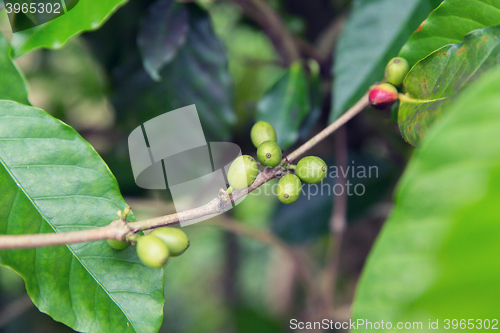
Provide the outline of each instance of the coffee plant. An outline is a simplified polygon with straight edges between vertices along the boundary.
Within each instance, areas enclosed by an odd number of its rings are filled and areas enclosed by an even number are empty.
[[[260,0],[177,1],[173,0],[65,0],[62,13],[38,19],[34,1],[5,1],[0,6],[0,326],[1,332],[245,332],[422,330],[431,331],[498,329],[500,302],[500,139],[500,0],[346,0],[342,1]],[[141,127],[151,161],[155,152],[146,134],[148,121],[195,103],[212,163],[209,172],[197,161],[182,166],[201,177],[218,168],[213,144],[236,144],[242,151],[223,169],[225,186],[214,192],[201,186],[193,196],[210,197],[204,205],[183,211],[174,197],[175,187],[186,180],[171,180],[162,159],[161,176],[169,180],[151,189],[139,188],[132,169],[127,137]],[[163,142],[174,149],[183,142]]]

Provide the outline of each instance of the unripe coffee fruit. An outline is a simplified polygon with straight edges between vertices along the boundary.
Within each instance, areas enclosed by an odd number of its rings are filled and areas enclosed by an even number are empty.
[[[109,246],[116,250],[123,250],[127,248],[130,244],[129,242],[123,241],[119,241],[115,239],[107,239],[107,242]]]
[[[169,251],[167,245],[160,239],[150,234],[138,238],[136,247],[137,253],[142,263],[147,266],[151,268],[160,268],[164,266],[167,262],[169,258]]]
[[[263,142],[270,141],[277,141],[277,136],[274,127],[270,123],[263,121],[259,121],[253,125],[250,135],[251,135],[251,141],[257,149]]]
[[[287,174],[280,179],[278,183],[277,192],[277,196],[280,201],[285,204],[289,204],[293,203],[299,199],[301,192],[301,184],[302,186],[300,179],[296,175],[292,174]]]
[[[319,183],[326,178],[328,169],[326,163],[321,158],[314,156],[309,156],[301,159],[298,163],[296,169],[296,173],[299,178],[303,181],[310,184],[315,184]]]
[[[410,67],[406,59],[399,57],[395,57],[389,61],[386,67],[385,72],[385,77],[388,83],[395,85],[393,86],[398,86],[402,84],[404,79],[409,71]]]
[[[282,151],[280,146],[274,141],[266,141],[260,145],[257,150],[257,156],[259,160],[262,165],[270,167],[274,167],[278,165],[281,161],[282,157]]]
[[[259,172],[257,164],[254,158],[248,155],[242,155],[235,159],[231,165],[228,172],[228,180],[232,188],[236,190],[240,190],[245,189],[253,183]]]
[[[371,105],[375,108],[379,110],[385,110],[392,106],[396,102],[398,98],[398,92],[396,88],[392,84],[386,83],[382,83],[371,90],[369,94],[369,101]]]
[[[172,257],[178,256],[185,252],[185,251],[189,246],[189,240],[186,234],[181,229],[177,228],[168,227],[164,227],[155,230],[150,234],[158,238],[164,242],[168,248],[169,252]]]

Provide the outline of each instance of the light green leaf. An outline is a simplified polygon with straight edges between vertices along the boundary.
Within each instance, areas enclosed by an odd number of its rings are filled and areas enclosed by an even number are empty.
[[[128,0],[80,0],[76,6],[63,15],[53,20],[34,28],[15,33],[11,41],[14,51],[14,56],[18,57],[32,50],[39,48],[59,48],[63,46],[69,38],[85,31],[94,30],[98,28],[121,6],[125,4]]]
[[[290,68],[269,90],[257,104],[257,120],[262,120],[271,123],[275,129],[277,134],[278,142],[282,149],[286,149],[292,145],[298,140],[302,122],[311,110],[309,94],[309,83],[304,69],[300,63],[296,61]]]
[[[432,123],[439,119],[443,111],[449,103],[451,98],[476,79],[485,71],[500,64],[500,26],[476,30],[467,35],[463,43],[449,45],[439,49],[415,65],[405,79],[404,86],[406,97],[401,99],[398,114],[398,121],[401,132],[406,141],[416,146]]]
[[[28,93],[26,83],[23,77],[12,60],[10,55],[11,51],[11,48],[6,38],[0,32],[0,99],[13,100],[21,103],[28,104]]]
[[[116,210],[125,208],[126,204],[120,194],[116,180],[95,150],[70,127],[39,109],[22,105],[11,101],[0,101],[0,234],[53,233],[88,229],[106,225],[116,218]],[[134,246],[120,252],[113,250],[104,241],[42,248],[0,251],[1,263],[17,271],[25,280],[27,292],[39,310],[78,331],[95,332],[157,332],[161,324],[164,298],[163,289],[163,271],[150,269],[139,263]]]
[[[412,35],[402,48],[400,52],[399,56],[406,58],[412,67],[418,61],[424,58],[436,50],[448,44],[462,42],[465,35],[474,30],[496,25],[500,25],[500,1],[496,0],[444,0],[440,6],[433,12],[429,16]]]
[[[411,34],[433,9],[434,1],[424,0],[355,0],[353,6],[352,11],[348,20],[345,25],[335,52],[334,65],[334,76],[332,108],[333,111],[330,116],[330,122],[334,121],[366,93],[367,89],[375,82],[383,79],[385,67],[388,61],[397,54],[400,48]]]
[[[355,298],[353,319],[363,319],[374,322],[422,321],[424,330],[428,328],[428,321],[439,320],[439,329],[432,332],[449,332],[444,327],[444,319],[475,319],[490,320],[497,319],[500,306],[500,290],[498,286],[500,267],[500,243],[498,239],[500,232],[499,211],[500,191],[500,142],[498,136],[500,125],[500,70],[496,69],[484,76],[461,94],[457,101],[449,106],[441,121],[432,128],[413,157],[400,183],[396,198],[396,206],[375,244],[362,275]]]

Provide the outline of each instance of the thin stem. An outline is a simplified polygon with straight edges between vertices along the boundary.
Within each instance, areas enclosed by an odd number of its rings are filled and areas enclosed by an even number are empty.
[[[271,232],[264,230],[259,230],[237,222],[233,219],[222,216],[221,219],[209,222],[210,225],[217,226],[238,235],[245,236],[280,249],[292,260],[307,291],[307,295],[312,298],[318,294],[316,290],[314,277],[313,277],[312,273],[307,265],[302,259],[299,254],[291,248],[284,242],[275,236]]]
[[[327,260],[323,278],[323,290],[324,302],[327,316],[333,314],[335,297],[336,284],[337,280],[340,255],[343,237],[347,224],[347,191],[343,191],[342,194],[334,198],[333,209],[332,215],[330,221],[330,238],[327,255]],[[345,170],[348,164],[347,141],[345,129],[341,128],[336,134],[335,141],[335,153],[336,161],[341,170]],[[341,172],[336,183],[345,186],[347,180],[343,173]]]
[[[246,15],[250,17],[258,24],[259,24],[269,37],[286,66],[299,59],[299,52],[292,36],[279,16],[267,3],[261,0],[231,0],[236,4],[242,8]]]
[[[274,168],[266,168],[259,174],[254,182],[248,189],[233,191],[229,201],[221,198],[215,198],[205,205],[189,210],[145,220],[127,223],[121,220],[116,220],[106,226],[98,228],[79,231],[56,233],[16,235],[4,235],[0,236],[0,249],[29,248],[87,242],[106,239],[129,240],[137,231],[147,230],[176,224],[182,221],[187,221],[210,215],[223,213],[228,205],[242,198],[247,194],[283,173],[282,165],[289,161],[295,159],[306,152],[328,136],[364,109],[368,104],[367,92],[355,105],[334,122],[283,159],[280,165]]]
[[[441,98],[427,100],[419,99],[415,99],[405,94],[401,93],[398,94],[398,98],[401,102],[402,101],[409,103],[418,104],[430,103],[446,99],[445,97]]]

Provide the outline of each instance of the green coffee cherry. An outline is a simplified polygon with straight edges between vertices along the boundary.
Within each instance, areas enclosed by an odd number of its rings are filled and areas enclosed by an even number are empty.
[[[386,67],[385,72],[385,77],[387,82],[397,86],[401,85],[403,81],[410,69],[409,64],[406,59],[399,57],[395,57],[389,61]]]
[[[127,248],[130,244],[129,242],[123,241],[119,241],[115,239],[107,239],[107,242],[110,247],[116,250],[123,250]]]
[[[163,227],[155,230],[150,234],[162,240],[165,243],[169,250],[170,255],[173,257],[181,255],[189,246],[189,240],[186,234],[181,229],[177,228],[167,227]]]
[[[398,92],[396,88],[392,84],[386,83],[382,83],[371,90],[369,94],[369,103],[375,108],[379,110],[385,110],[391,107],[398,99]]]
[[[298,163],[296,169],[296,173],[299,178],[303,181],[310,184],[315,184],[319,183],[326,178],[327,173],[328,169],[326,163],[321,158],[314,156],[309,156],[301,159]]]
[[[277,141],[277,136],[274,127],[270,123],[263,121],[258,121],[252,128],[250,133],[252,142],[257,149],[263,142],[270,141]]]
[[[254,181],[258,174],[258,167],[256,162],[254,158],[248,155],[242,155],[235,159],[231,165],[228,172],[228,180],[232,188],[236,190],[240,190],[245,189],[251,185]]]
[[[292,174],[288,174],[283,176],[278,183],[277,192],[278,199],[285,204],[289,204],[293,203],[299,199],[301,192],[301,184],[302,186],[300,179],[296,175]]]
[[[164,266],[167,262],[169,258],[169,250],[166,244],[160,239],[150,234],[138,238],[136,247],[137,253],[142,263],[147,266],[151,268],[160,268]]]
[[[259,160],[262,165],[270,167],[274,167],[278,165],[281,161],[282,157],[282,151],[280,146],[274,141],[266,141],[260,145],[257,150],[257,156]]]

